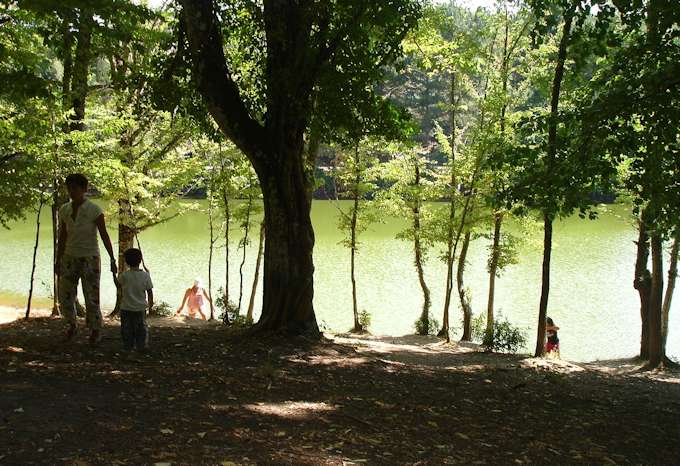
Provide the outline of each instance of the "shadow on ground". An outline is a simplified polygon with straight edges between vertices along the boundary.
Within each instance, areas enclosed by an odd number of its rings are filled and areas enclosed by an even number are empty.
[[[599,367],[476,352],[473,347],[445,346],[437,341],[412,338],[360,338],[346,336],[320,342],[278,338],[250,338],[213,324],[158,321],[152,323],[152,353],[146,357],[121,355],[117,323],[108,321],[101,346],[91,350],[84,337],[72,344],[59,343],[63,323],[50,319],[33,319],[0,326],[0,464],[218,464],[229,461],[238,464],[543,464],[547,463],[636,464],[664,464],[679,456],[680,384],[661,383],[659,377],[628,373],[609,373]],[[665,379],[678,374],[656,374]]]

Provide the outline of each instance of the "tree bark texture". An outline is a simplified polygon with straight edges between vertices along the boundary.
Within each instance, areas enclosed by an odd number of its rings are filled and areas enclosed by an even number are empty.
[[[263,307],[262,315],[257,325],[261,330],[280,330],[297,334],[320,335],[313,308],[313,278],[314,268],[312,254],[315,239],[310,215],[311,207],[311,191],[301,182],[304,177],[302,165],[296,164],[291,166],[285,166],[284,174],[273,174],[264,179],[262,183],[264,198],[266,242],[265,240]]]
[[[457,274],[457,285],[459,298],[463,315],[463,334],[460,341],[471,341],[471,331],[472,311],[469,298],[465,289],[464,280],[464,274],[466,263],[467,255],[470,243],[471,235],[471,231],[467,230],[465,234],[458,261]]]
[[[265,236],[265,225],[262,221],[260,228],[258,251],[256,260],[256,264],[251,292],[249,303],[246,315],[246,320],[251,323],[253,319],[254,305],[259,280],[261,264],[264,246]]]
[[[635,268],[635,275],[633,284],[639,295],[640,301],[641,330],[640,351],[640,358],[645,359],[649,359],[649,307],[651,287],[651,273],[648,268],[649,254],[649,237],[646,223],[647,213],[644,209],[640,219],[638,222],[638,239],[636,244],[637,248]]]

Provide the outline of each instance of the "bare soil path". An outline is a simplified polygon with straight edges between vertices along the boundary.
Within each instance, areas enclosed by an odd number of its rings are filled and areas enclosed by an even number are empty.
[[[152,354],[127,358],[121,354],[118,323],[107,320],[102,343],[96,350],[87,346],[84,333],[74,344],[60,343],[64,323],[47,317],[0,324],[0,465],[272,464],[342,465],[353,464],[673,464],[680,456],[680,373],[641,374],[632,360],[585,365],[479,352],[475,346],[445,346],[435,338],[338,336],[318,342],[278,337],[250,338],[216,324],[168,319],[152,319]]]

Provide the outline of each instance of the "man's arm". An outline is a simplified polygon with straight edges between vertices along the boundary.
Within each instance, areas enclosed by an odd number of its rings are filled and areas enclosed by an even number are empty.
[[[109,255],[111,262],[111,271],[114,275],[117,273],[117,269],[116,262],[111,241],[108,233],[106,227],[104,215],[103,213],[98,216],[96,220],[96,224],[100,234],[100,236]]]

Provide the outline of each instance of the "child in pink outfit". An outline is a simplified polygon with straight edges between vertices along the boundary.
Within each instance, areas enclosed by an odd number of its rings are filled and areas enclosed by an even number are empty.
[[[189,317],[196,318],[196,313],[198,312],[203,320],[207,320],[203,311],[205,306],[206,300],[210,305],[213,312],[214,310],[213,304],[205,289],[203,287],[200,279],[196,279],[192,287],[186,290],[181,304],[176,311],[176,315],[180,315],[185,305],[187,305]]]

